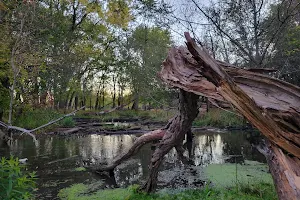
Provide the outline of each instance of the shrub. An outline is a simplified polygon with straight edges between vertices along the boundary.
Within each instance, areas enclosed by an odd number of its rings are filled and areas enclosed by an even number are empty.
[[[24,166],[19,164],[19,160],[18,158],[10,157],[10,159],[7,159],[3,157],[2,158],[0,162],[0,199],[6,200],[17,199],[33,199],[33,191],[36,186],[36,182],[35,184],[36,177],[34,172],[30,173],[25,171]]]
[[[65,118],[60,122],[61,126],[66,127],[74,127],[75,126],[75,122],[72,117],[67,117]]]

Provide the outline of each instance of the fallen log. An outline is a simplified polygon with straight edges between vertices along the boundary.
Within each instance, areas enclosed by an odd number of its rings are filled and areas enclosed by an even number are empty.
[[[75,127],[73,128],[71,128],[66,130],[62,130],[62,134],[69,135],[69,134],[73,134],[77,132],[83,128]]]

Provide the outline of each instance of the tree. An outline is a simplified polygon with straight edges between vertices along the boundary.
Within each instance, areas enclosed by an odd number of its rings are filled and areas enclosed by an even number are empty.
[[[159,70],[162,62],[171,44],[170,33],[166,30],[156,27],[139,26],[135,30],[129,40],[129,45],[132,52],[132,59],[134,59],[133,64],[129,65],[128,69],[131,79],[131,84],[132,90],[134,94],[134,100],[133,108],[138,109],[139,100],[141,96],[147,102],[151,102],[151,97],[153,98],[157,92],[164,89],[157,77],[157,73]]]
[[[20,106],[22,104],[33,106],[38,103],[38,97],[48,91],[54,94],[55,104],[60,108],[65,108],[71,100],[72,94],[71,90],[75,87],[82,89],[82,102],[85,104],[88,85],[96,69],[100,70],[103,65],[107,60],[107,56],[112,58],[112,53],[107,54],[106,50],[113,51],[109,48],[114,37],[113,34],[115,30],[125,28],[131,19],[129,0],[118,1],[92,2],[83,0],[77,1],[53,1],[53,0],[40,1],[4,1],[1,5],[1,27],[5,31],[1,32],[6,40],[1,41],[1,51],[5,51],[2,61],[1,70],[9,63],[11,67],[11,75],[8,80],[11,84],[11,103],[10,107],[13,108],[15,98]],[[7,82],[1,78],[2,86]],[[12,111],[9,118],[10,124],[12,119]],[[7,50],[12,52],[8,55]],[[15,92],[17,96],[12,95]]]
[[[300,75],[299,56],[300,35],[299,18],[299,12],[300,8],[298,8],[298,13],[289,19],[286,30],[282,31],[280,34],[280,39],[276,41],[273,45],[274,53],[271,57],[268,66],[274,68],[278,70],[276,74],[277,77],[284,80],[296,85],[300,85],[299,79]],[[280,9],[277,5],[273,5],[272,10],[273,11],[269,14],[269,18],[272,18],[273,15],[276,15],[276,10]],[[286,6],[292,6],[287,4]]]
[[[273,45],[281,38],[280,33],[288,28],[288,25],[291,18],[298,12],[299,4],[292,0],[283,0],[278,2],[277,7],[279,9],[274,10],[275,14],[271,16],[268,14],[272,6],[272,2],[261,0],[240,1],[222,0],[212,3],[208,6],[201,5],[199,1],[191,0],[191,4],[190,4],[182,10],[182,14],[187,18],[181,19],[181,23],[187,22],[195,37],[199,41],[199,35],[210,35],[209,40],[201,44],[203,45],[210,44],[210,49],[214,51],[217,59],[224,60],[228,60],[242,66],[253,67],[265,67],[274,52]],[[200,28],[201,32],[195,32]]]

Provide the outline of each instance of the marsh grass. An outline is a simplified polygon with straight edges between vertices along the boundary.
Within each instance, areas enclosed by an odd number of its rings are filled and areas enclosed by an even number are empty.
[[[19,159],[14,157],[10,157],[9,159],[2,157],[0,160],[0,199],[4,200],[21,199],[33,199],[34,195],[34,191],[36,187],[36,174],[33,172],[28,172],[25,167],[24,165],[20,164]]]

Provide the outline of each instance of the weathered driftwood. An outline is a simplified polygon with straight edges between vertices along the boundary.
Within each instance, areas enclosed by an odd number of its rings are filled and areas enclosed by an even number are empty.
[[[260,74],[248,70],[240,69],[234,67],[214,60],[204,49],[199,48],[191,37],[186,33],[187,44],[188,50],[183,47],[171,49],[160,73],[162,80],[171,85],[193,93],[206,96],[219,101],[226,101],[230,103],[255,126],[259,129],[262,134],[272,143],[271,150],[267,156],[275,183],[277,183],[277,191],[280,199],[300,199],[300,172],[299,174],[300,165],[300,88],[282,81]],[[282,153],[282,149],[290,154]]]

